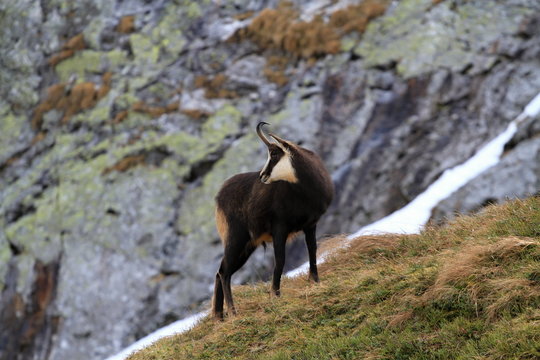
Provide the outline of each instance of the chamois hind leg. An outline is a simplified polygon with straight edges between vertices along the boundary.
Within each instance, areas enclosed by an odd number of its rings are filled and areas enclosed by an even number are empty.
[[[225,248],[225,252],[218,274],[220,277],[224,299],[229,313],[235,315],[236,311],[233,300],[231,286],[231,278],[234,273],[244,265],[256,247],[250,242],[249,235],[242,237],[243,241],[237,242],[229,241]]]
[[[309,259],[309,264],[310,268],[309,279],[313,280],[314,282],[318,282],[319,280],[317,268],[316,255],[317,250],[316,237],[316,226],[312,226],[304,229],[305,239],[308,251]]]
[[[223,319],[223,308],[224,300],[223,289],[221,281],[221,278],[218,271],[218,273],[216,273],[214,291],[213,301],[212,306],[212,312],[214,317],[218,319]]]

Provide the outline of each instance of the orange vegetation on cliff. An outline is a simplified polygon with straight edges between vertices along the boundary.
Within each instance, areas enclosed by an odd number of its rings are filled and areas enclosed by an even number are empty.
[[[60,62],[74,55],[76,51],[83,50],[86,46],[83,34],[80,34],[75,36],[70,39],[63,45],[62,50],[58,53],[52,56],[49,60],[49,65],[54,67]]]
[[[109,71],[102,76],[102,84],[98,88],[95,83],[89,82],[84,82],[71,86],[67,83],[54,84],[47,89],[47,96],[36,108],[30,123],[34,129],[40,129],[42,124],[44,114],[49,111],[56,110],[63,112],[61,124],[66,124],[73,116],[81,111],[94,107],[98,101],[104,97],[110,90],[110,85],[112,75]]]

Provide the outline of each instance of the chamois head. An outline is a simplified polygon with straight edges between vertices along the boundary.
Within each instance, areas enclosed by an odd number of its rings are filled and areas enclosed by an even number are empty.
[[[292,183],[298,182],[292,160],[293,155],[296,151],[296,145],[290,142],[280,138],[274,134],[270,133],[268,134],[277,142],[273,143],[267,138],[262,131],[262,125],[269,125],[265,122],[260,122],[257,126],[257,133],[268,149],[268,157],[267,161],[259,175],[261,182],[268,184],[280,180]]]

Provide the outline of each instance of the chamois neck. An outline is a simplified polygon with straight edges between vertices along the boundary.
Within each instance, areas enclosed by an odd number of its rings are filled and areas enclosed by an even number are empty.
[[[293,156],[292,160],[298,182],[296,184],[292,184],[297,190],[313,196],[329,198],[331,199],[333,195],[333,188],[331,179],[321,160],[313,153],[305,151],[301,156]]]

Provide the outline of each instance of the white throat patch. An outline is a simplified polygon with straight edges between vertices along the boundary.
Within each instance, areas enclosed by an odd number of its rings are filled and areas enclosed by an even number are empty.
[[[286,181],[292,183],[297,183],[298,181],[296,176],[295,171],[292,165],[290,152],[286,151],[284,155],[273,168],[269,178],[267,182],[271,182],[281,180]]]

